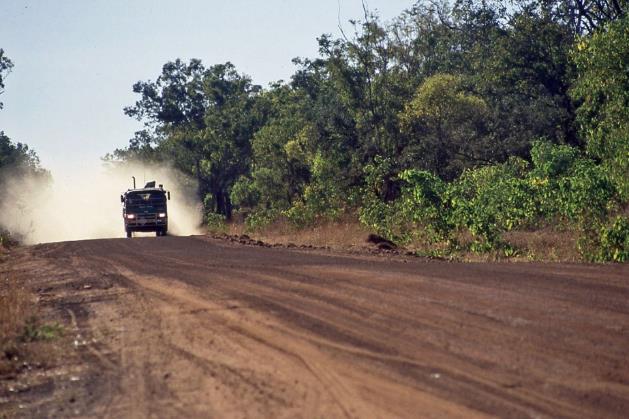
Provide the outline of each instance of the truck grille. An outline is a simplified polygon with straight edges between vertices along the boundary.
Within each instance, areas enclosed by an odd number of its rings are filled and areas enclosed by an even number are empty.
[[[140,222],[154,222],[156,219],[157,221],[157,214],[138,214],[136,217],[137,221]]]
[[[140,226],[161,225],[165,225],[167,219],[163,218],[159,218],[157,213],[149,214],[136,214],[135,218],[131,219],[127,219],[126,224],[132,226]]]

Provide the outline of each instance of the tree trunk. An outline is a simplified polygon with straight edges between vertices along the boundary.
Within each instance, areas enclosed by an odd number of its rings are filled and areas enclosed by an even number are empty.
[[[225,200],[224,198],[225,206],[225,215],[227,220],[231,220],[232,218],[232,205],[231,200],[229,196],[229,194],[225,193]]]
[[[219,190],[214,193],[215,201],[215,212],[221,214],[225,216],[227,220],[230,220],[232,216],[232,206],[231,201],[228,194],[224,190]]]

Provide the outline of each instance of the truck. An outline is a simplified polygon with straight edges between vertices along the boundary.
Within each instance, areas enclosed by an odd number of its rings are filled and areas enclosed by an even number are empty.
[[[133,188],[129,189],[120,196],[124,226],[127,238],[131,238],[134,232],[155,232],[157,236],[165,236],[168,231],[168,219],[167,200],[170,200],[170,192],[165,190],[161,184],[157,188],[154,181],[150,181],[142,188],[136,188],[135,183],[135,177],[133,177]]]

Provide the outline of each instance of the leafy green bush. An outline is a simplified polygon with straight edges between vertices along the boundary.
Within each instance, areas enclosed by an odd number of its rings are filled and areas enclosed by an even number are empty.
[[[449,216],[451,225],[469,230],[479,241],[486,244],[487,249],[492,248],[499,240],[501,232],[510,230],[534,219],[538,214],[538,208],[533,191],[543,186],[536,183],[530,184],[515,176],[521,161],[513,161],[500,165],[495,165],[467,171],[456,181],[450,184],[448,190],[448,198],[451,208]]]
[[[619,198],[617,188],[610,178],[606,168],[587,159],[581,159],[575,163],[569,175],[558,180],[559,190],[557,205],[557,211],[563,216],[570,220],[583,223],[593,218],[602,219],[616,206]]]
[[[261,229],[267,226],[275,221],[280,217],[281,213],[278,209],[258,209],[247,216],[245,222],[247,229],[253,231]]]
[[[504,163],[467,170],[455,181],[447,183],[429,172],[413,169],[404,171],[395,177],[391,175],[393,165],[390,160],[378,158],[367,167],[363,203],[360,213],[360,221],[387,238],[402,243],[420,239],[434,243],[440,241],[456,245],[456,232],[467,231],[473,236],[471,250],[483,252],[500,248],[511,254],[515,252],[502,241],[502,234],[514,229],[537,228],[545,223],[580,230],[579,250],[586,259],[623,261],[623,225],[619,220],[611,226],[606,226],[607,217],[619,208],[621,202],[617,188],[604,167],[581,155],[577,149],[563,145],[555,145],[542,141],[533,143],[531,164],[519,158],[512,158]],[[384,197],[385,184],[398,183],[399,191],[396,198],[388,201]]]
[[[253,181],[245,176],[241,176],[232,187],[230,194],[231,202],[235,205],[241,207],[252,208],[256,206],[260,200],[260,194]]]
[[[361,223],[373,230],[382,236],[399,243],[406,242],[410,240],[408,229],[402,229],[399,227],[405,223],[400,217],[396,201],[385,201],[386,197],[386,185],[395,175],[392,174],[393,170],[393,162],[389,159],[384,158],[377,156],[374,161],[366,165],[364,169],[365,177],[365,183],[361,191],[362,199],[362,204],[359,210],[359,219]]]
[[[424,229],[424,236],[433,241],[442,240],[448,238],[451,228],[447,216],[448,204],[445,200],[446,184],[437,176],[427,171],[410,169],[402,172],[398,178],[403,181],[398,207],[400,216],[410,224]]]
[[[226,232],[227,227],[225,222],[226,218],[224,215],[211,212],[206,215],[206,223],[209,231],[216,234],[218,233],[222,233]]]
[[[600,245],[597,260],[601,261],[624,262],[629,261],[629,217],[623,216],[618,216],[608,225],[601,228],[600,233]]]
[[[301,200],[294,203],[292,207],[282,212],[290,222],[294,225],[298,227],[304,227],[312,224],[316,218],[316,213],[314,208],[306,204]]]

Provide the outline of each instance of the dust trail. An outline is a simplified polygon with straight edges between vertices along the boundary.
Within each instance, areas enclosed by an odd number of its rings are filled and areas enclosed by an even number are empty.
[[[138,188],[143,186],[143,180],[155,180],[157,184],[163,184],[165,189],[170,191],[172,200],[168,201],[169,217],[169,234],[180,235],[198,234],[202,232],[200,227],[202,218],[200,204],[196,198],[196,184],[175,170],[167,167],[135,163],[125,163],[112,166],[102,166],[91,169],[83,169],[72,174],[70,181],[63,181],[53,175],[52,181],[43,178],[3,173],[2,178],[4,195],[0,202],[0,226],[4,227],[26,244],[101,238],[124,237],[124,230],[120,194],[132,187],[131,176],[136,175]]]

